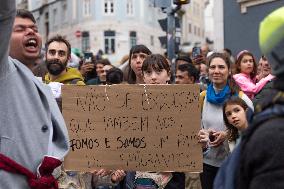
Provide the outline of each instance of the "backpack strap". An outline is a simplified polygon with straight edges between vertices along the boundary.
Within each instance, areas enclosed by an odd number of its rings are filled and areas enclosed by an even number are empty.
[[[206,94],[207,91],[205,90],[200,93],[199,101],[201,112],[202,113],[204,101]]]

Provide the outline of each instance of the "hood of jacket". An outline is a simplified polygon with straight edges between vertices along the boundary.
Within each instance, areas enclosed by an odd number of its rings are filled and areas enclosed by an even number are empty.
[[[56,79],[55,80],[51,80],[49,73],[48,72],[45,76],[45,81],[46,83],[55,82],[59,82],[65,84],[70,84],[72,81],[73,80],[77,79],[78,81],[82,81],[83,83],[84,79],[80,72],[75,68],[66,68],[66,73],[65,73],[61,75]]]

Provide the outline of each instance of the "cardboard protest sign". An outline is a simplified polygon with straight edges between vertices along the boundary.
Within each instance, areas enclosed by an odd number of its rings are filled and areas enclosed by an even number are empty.
[[[123,85],[101,86],[70,86],[64,85],[62,93],[63,109],[63,113],[70,137],[70,151],[64,162],[66,170],[74,170],[87,171],[101,168],[112,169],[134,170],[147,171],[200,171],[202,168],[202,156],[201,147],[197,139],[197,134],[200,127],[199,85]]]

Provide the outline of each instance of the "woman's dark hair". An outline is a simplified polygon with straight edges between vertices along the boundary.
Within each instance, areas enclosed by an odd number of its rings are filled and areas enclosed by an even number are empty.
[[[123,72],[118,68],[114,68],[116,67],[112,68],[107,71],[106,78],[106,83],[109,84],[119,84],[123,82]]]
[[[226,64],[228,68],[229,73],[228,80],[229,85],[230,89],[231,96],[232,96],[239,93],[240,89],[238,85],[236,83],[234,79],[233,80],[231,73],[230,75],[231,69],[231,63],[230,58],[223,53],[218,53],[214,52],[213,54],[208,57],[207,62],[208,70],[210,67],[210,65],[213,59],[215,58],[219,58],[223,59]]]
[[[152,54],[152,52],[144,45],[135,45],[137,46],[133,46],[130,50],[129,57],[129,64],[128,79],[128,83],[131,84],[136,84],[136,75],[134,71],[133,71],[131,67],[131,63],[132,55],[135,53],[144,53],[148,55]]]
[[[142,73],[146,72],[147,70],[152,69],[156,71],[159,71],[164,69],[168,72],[166,73],[170,73],[170,67],[168,62],[166,58],[163,56],[159,54],[151,54],[153,55],[149,55],[144,61],[142,67]]]
[[[247,56],[251,56],[253,60],[253,70],[251,74],[250,75],[251,79],[254,79],[256,77],[257,73],[257,64],[254,57],[252,53],[246,50],[242,51],[237,55],[237,58],[235,62],[235,67],[234,74],[242,73],[241,72],[241,61],[243,58],[243,57],[247,55]]]
[[[227,118],[225,110],[228,105],[238,105],[242,107],[245,111],[248,109],[248,105],[246,104],[244,100],[237,96],[233,96],[226,100],[226,101],[223,106],[223,119],[228,131],[229,137],[228,136],[229,141],[237,141],[235,140],[239,137],[239,133],[237,128],[230,124]]]

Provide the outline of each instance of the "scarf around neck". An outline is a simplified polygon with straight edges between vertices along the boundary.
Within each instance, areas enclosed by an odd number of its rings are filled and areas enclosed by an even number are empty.
[[[208,102],[218,105],[222,105],[225,101],[230,95],[230,89],[228,84],[226,84],[226,85],[217,95],[213,87],[213,84],[212,83],[208,86],[206,94],[207,100]]]

